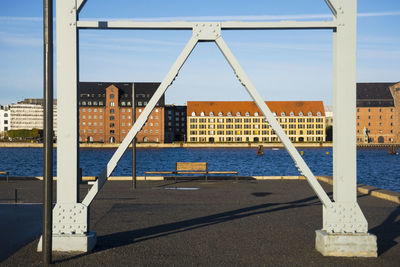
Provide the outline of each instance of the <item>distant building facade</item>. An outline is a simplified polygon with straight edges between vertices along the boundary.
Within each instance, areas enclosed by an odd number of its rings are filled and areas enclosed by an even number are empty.
[[[160,83],[109,83],[87,82],[80,82],[79,87],[79,140],[82,142],[94,142],[117,143],[122,142],[133,125],[132,110],[132,105],[133,101],[132,94],[132,90],[135,95],[136,119],[140,116],[145,106],[147,105]],[[149,117],[146,123],[136,137],[139,142],[149,142],[164,143],[164,111],[165,101],[163,96],[158,102]]]
[[[29,129],[27,130],[36,129],[43,129],[44,115],[43,99],[26,99],[15,104],[9,105],[10,119],[10,125],[8,130],[14,130]],[[53,124],[54,132],[57,133],[57,109],[56,102],[54,102],[53,109],[53,117],[54,115]]]
[[[357,83],[357,143],[395,143],[399,140],[396,136],[399,127],[398,123],[399,121],[396,117],[396,111],[399,107],[395,107],[395,103],[390,87],[395,85],[395,83]]]
[[[325,106],[326,126],[326,127],[331,126],[333,126],[333,106]]]
[[[394,101],[395,108],[394,117],[393,116],[394,122],[394,133],[393,131],[394,137],[394,142],[399,143],[400,143],[400,82],[389,87]]]
[[[3,133],[9,130],[10,126],[10,110],[8,105],[1,105],[0,108],[0,133]]]
[[[188,101],[187,106],[187,142],[280,142],[274,131],[264,119],[263,115],[254,103],[250,101],[221,101],[217,102],[195,101]],[[325,111],[322,101],[271,101],[266,103],[292,142],[325,142]]]
[[[187,133],[187,106],[165,105],[165,143],[181,142],[186,141]]]

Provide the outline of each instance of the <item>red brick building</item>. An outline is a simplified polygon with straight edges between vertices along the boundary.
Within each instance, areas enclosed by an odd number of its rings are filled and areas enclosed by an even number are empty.
[[[125,137],[133,125],[132,110],[132,89],[135,94],[136,117],[137,119],[158,87],[160,83],[107,83],[81,82],[79,86],[79,140],[82,142],[101,142],[108,143],[121,142]],[[164,143],[164,95],[154,108],[147,121],[137,136],[138,142],[149,142]]]
[[[399,131],[399,119],[395,117],[396,111],[400,108],[395,103],[393,96],[390,90],[391,85],[392,87],[396,83],[357,83],[357,143],[395,143],[399,141],[398,137],[395,133]]]

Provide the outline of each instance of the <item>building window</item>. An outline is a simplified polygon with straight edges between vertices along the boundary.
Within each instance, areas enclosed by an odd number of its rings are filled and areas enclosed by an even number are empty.
[[[108,117],[111,119],[109,120],[115,120],[115,117],[113,116]]]
[[[191,116],[196,116],[196,113],[194,112],[192,112]]]
[[[308,112],[308,116],[312,116],[312,112]]]
[[[110,106],[113,107],[115,106],[115,103],[114,102],[110,102]]]
[[[304,116],[303,112],[299,112],[299,116]]]
[[[110,123],[110,128],[116,127],[115,126],[115,124],[114,123]]]
[[[114,114],[115,112],[115,110],[114,109],[110,109],[110,114]]]
[[[294,112],[290,112],[290,116],[294,116]]]
[[[236,116],[241,116],[241,114],[242,113],[238,112],[237,111]]]
[[[322,115],[321,112],[318,111],[317,114],[317,116],[321,116]]]
[[[114,135],[115,131],[114,130],[110,130],[110,134],[113,135]]]
[[[250,116],[250,114],[251,113],[247,112],[246,111],[245,116]]]

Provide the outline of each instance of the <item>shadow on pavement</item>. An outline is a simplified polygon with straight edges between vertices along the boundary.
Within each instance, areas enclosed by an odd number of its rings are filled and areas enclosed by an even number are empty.
[[[35,239],[39,237],[42,232],[42,204],[1,204],[0,207],[0,249],[0,262],[2,262],[21,248]]]
[[[305,207],[313,205],[321,205],[317,197],[315,196],[295,201],[283,203],[271,203],[253,206],[215,214],[177,222],[164,224],[146,228],[110,234],[102,236],[98,236],[96,248],[92,253],[96,253],[110,249],[161,237],[201,228],[234,220],[256,215],[280,211],[290,209]],[[57,260],[56,262],[62,262],[81,257],[87,254],[82,254],[71,257]]]
[[[371,229],[370,228],[370,233],[377,235],[378,255],[383,254],[391,248],[397,245],[396,238],[400,236],[400,207],[397,207],[384,221],[383,223]]]

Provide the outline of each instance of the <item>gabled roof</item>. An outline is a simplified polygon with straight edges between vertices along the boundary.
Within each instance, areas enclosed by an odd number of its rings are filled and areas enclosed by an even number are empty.
[[[220,111],[225,117],[231,111],[232,116],[236,116],[237,112],[240,112],[241,116],[245,116],[248,111],[252,117],[256,111],[259,115],[259,117],[263,115],[254,102],[250,101],[188,101],[187,103],[188,115],[192,114],[194,111],[198,117],[204,111],[205,116],[209,116],[210,112],[214,112],[214,116],[218,116]],[[325,116],[325,112],[324,107],[322,101],[266,101],[267,106],[270,108],[271,112],[275,112],[279,117],[283,111],[286,116],[290,116],[290,113],[293,112],[295,116],[299,116],[301,111],[306,117],[310,111],[313,116],[317,116],[317,113],[320,112],[321,116]]]
[[[383,83],[357,83],[357,107],[390,107],[394,106],[393,98],[389,87],[397,83],[392,82],[388,83],[387,82]]]

